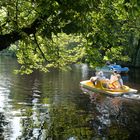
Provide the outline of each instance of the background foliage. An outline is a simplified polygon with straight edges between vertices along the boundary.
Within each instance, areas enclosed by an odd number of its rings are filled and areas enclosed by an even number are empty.
[[[79,62],[84,61],[90,64],[90,66],[94,66],[104,64],[108,59],[112,62],[129,62],[135,66],[139,66],[140,39],[139,35],[140,23],[140,2],[137,0],[117,0],[79,0],[75,1],[71,0],[25,0],[0,0],[0,51],[8,47],[12,44],[16,44],[17,49],[15,51],[17,55],[18,61],[21,65],[20,73],[31,73],[34,69],[38,69],[42,71],[48,71],[48,68],[53,67],[57,67],[65,69],[70,64]]]

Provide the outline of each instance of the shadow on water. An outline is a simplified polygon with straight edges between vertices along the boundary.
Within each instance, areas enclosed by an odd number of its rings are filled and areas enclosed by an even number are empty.
[[[44,74],[37,71],[30,75],[26,75],[22,76],[13,74],[13,69],[17,68],[18,66],[15,60],[6,58],[0,58],[0,127],[0,139],[11,140],[21,140],[25,139],[38,140],[85,140],[103,139],[110,140],[115,139],[120,140],[133,139],[137,140],[140,136],[140,102],[131,100],[125,98],[117,97],[114,98],[96,93],[84,91],[84,92],[80,89],[79,82],[88,79],[94,73],[89,69],[87,65],[74,65],[70,71],[64,72],[65,71],[52,70],[48,73]],[[135,88],[138,87],[139,91],[140,84],[138,79],[134,79],[134,72],[133,75],[128,74],[128,77],[125,83]]]

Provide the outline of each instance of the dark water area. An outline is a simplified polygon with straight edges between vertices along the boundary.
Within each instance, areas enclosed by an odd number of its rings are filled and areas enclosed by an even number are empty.
[[[35,72],[30,75],[26,75],[22,76],[13,74],[13,70],[17,68],[18,65],[15,59],[6,57],[0,57],[0,140],[69,140],[136,140],[140,140],[140,100],[127,99],[122,97],[112,97],[105,95],[89,91],[85,91],[80,88],[79,83],[80,81],[89,79],[94,73],[87,65],[76,65],[72,66],[72,69],[68,71],[52,70],[48,73]],[[130,69],[130,72],[126,75],[122,75],[125,84],[129,86],[138,90],[138,94],[140,94],[140,69]]]

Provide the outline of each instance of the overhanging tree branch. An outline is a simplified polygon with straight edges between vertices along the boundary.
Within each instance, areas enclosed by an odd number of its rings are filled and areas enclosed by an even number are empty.
[[[38,43],[37,39],[35,35],[35,33],[32,35],[34,35],[34,39],[38,49],[39,49],[40,52],[42,56],[45,60],[47,63],[47,60],[45,56]]]
[[[16,30],[9,33],[8,34],[0,35],[0,51],[4,49],[5,49],[10,46],[10,44],[14,43],[19,40],[22,39],[23,35],[22,37],[22,33],[26,33],[27,35],[34,34],[36,33],[37,29],[42,23],[44,20],[48,18],[48,16],[43,16],[45,17],[39,17],[35,19],[33,23],[30,23],[32,24],[27,26],[29,27],[25,27],[21,29],[18,31],[16,31]]]
[[[4,49],[5,49],[10,46],[10,44],[14,43],[20,39],[22,39],[22,32],[26,33],[28,35],[32,34],[36,32],[36,27],[38,26],[38,22],[37,21],[33,22],[33,23],[30,27],[22,28],[21,31],[14,31],[8,34],[0,35],[0,51]]]

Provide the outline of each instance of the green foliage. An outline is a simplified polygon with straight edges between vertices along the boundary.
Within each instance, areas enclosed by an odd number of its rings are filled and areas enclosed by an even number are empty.
[[[75,63],[81,59],[82,59],[85,54],[84,44],[87,42],[81,37],[83,36],[77,36],[62,34],[62,33],[57,35],[53,35],[52,40],[46,39],[48,38],[45,39],[40,36],[37,37],[37,43],[32,36],[25,41],[20,41],[18,50],[17,51],[17,55],[18,61],[21,65],[21,67],[20,71],[15,71],[20,73],[23,74],[25,73],[28,74],[32,73],[34,69],[38,69],[42,71],[46,72],[52,67],[56,68],[65,69],[70,68],[69,65],[73,63]],[[28,46],[28,47],[25,46],[29,45]]]
[[[18,49],[17,53],[18,61],[21,65],[21,73],[31,73],[35,69],[39,69],[42,71],[48,71],[48,68],[53,67],[66,68],[70,64],[75,63],[85,58],[88,63],[92,66],[99,65],[103,63],[107,60],[114,61],[135,61],[139,47],[140,11],[140,2],[137,0],[128,1],[128,0],[82,0],[73,1],[73,0],[27,0],[0,0],[0,33],[1,37],[5,35],[11,35],[9,38],[10,42],[19,40],[18,45]],[[67,36],[63,33],[70,34]],[[86,38],[87,42],[84,40]]]
[[[126,54],[121,53],[123,52],[123,47],[121,46],[117,46],[119,47],[114,48],[116,47],[109,49],[111,50],[106,51],[106,57],[104,57],[104,60],[108,60],[107,61],[111,59],[113,63],[114,62],[117,60],[118,61],[123,61],[121,62],[125,61],[123,62],[128,61],[130,61],[130,59],[128,55]]]
[[[139,37],[139,31],[138,33],[139,25],[139,16],[138,13],[140,12],[133,7],[139,7],[138,3],[136,1],[126,2],[126,4],[124,0],[115,1],[107,0],[103,0],[99,5],[97,10],[89,14],[88,18],[88,20],[90,16],[92,27],[86,35],[86,37],[88,41],[88,45],[86,49],[88,53],[87,60],[92,66],[95,66],[104,63],[104,61],[108,60],[118,62],[116,61],[121,61],[125,62],[127,61],[131,61],[136,48],[136,44],[132,46],[132,42],[130,42],[131,37],[136,39],[137,34]],[[132,11],[136,11],[132,13]],[[127,11],[126,9],[127,6]]]
[[[10,0],[12,1],[6,0],[7,1],[2,0],[0,3],[1,8],[0,13],[2,13],[0,17],[1,20],[0,25],[2,35],[12,33],[10,32],[15,31],[20,34],[21,38],[18,43],[17,55],[18,61],[21,65],[20,74],[28,73],[27,74],[31,73],[34,69],[38,69],[42,71],[48,71],[48,68],[53,67],[57,68],[58,67],[64,69],[70,64],[74,63],[81,59],[85,53],[84,44],[82,40],[82,36],[71,35],[66,37],[63,32],[71,33],[80,32],[84,28],[80,21],[84,19],[86,13],[90,10],[88,1],[80,0],[73,3],[73,0],[67,1],[55,0],[49,1],[51,0],[37,0],[33,1],[29,0]],[[59,34],[61,31],[62,35]],[[12,39],[13,37],[9,38]]]

